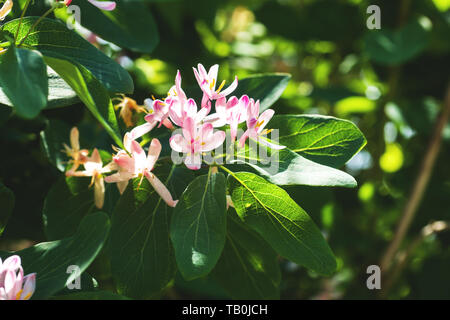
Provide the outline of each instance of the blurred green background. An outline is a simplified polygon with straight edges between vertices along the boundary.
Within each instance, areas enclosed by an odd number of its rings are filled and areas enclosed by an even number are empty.
[[[293,76],[281,98],[273,107],[277,113],[330,115],[351,120],[361,129],[368,141],[368,145],[343,168],[357,178],[359,187],[354,189],[290,187],[286,190],[311,216],[323,231],[338,260],[338,271],[331,278],[324,278],[281,259],[283,273],[281,299],[372,299],[380,297],[380,292],[366,288],[367,266],[380,263],[381,257],[392,240],[417,176],[421,173],[421,162],[425,156],[448,89],[450,70],[450,0],[388,0],[384,1],[344,0],[284,0],[212,1],[200,0],[195,1],[155,1],[148,4],[158,28],[159,43],[151,54],[143,54],[121,49],[103,42],[97,45],[127,68],[134,78],[136,89],[133,98],[139,103],[152,95],[162,99],[172,85],[177,69],[183,74],[183,88],[196,85],[192,67],[200,63],[208,67],[216,63],[220,64],[219,78],[227,80],[263,72],[287,72]],[[44,199],[51,185],[57,180],[60,173],[50,165],[41,150],[39,132],[45,128],[46,119],[60,119],[79,127],[86,147],[94,145],[110,149],[110,142],[85,108],[75,105],[70,107],[45,111],[32,122],[15,117],[0,116],[0,181],[15,192],[16,204],[13,215],[0,242],[3,249],[43,240],[41,213]],[[403,264],[386,283],[382,277],[383,297],[398,299],[450,299],[450,233],[447,229],[450,218],[450,126],[447,122],[442,133],[442,144],[421,202],[401,247],[401,253],[407,253]],[[174,286],[166,294],[165,298],[221,298],[226,297],[215,284],[207,279],[187,283],[178,278]],[[368,5],[378,5],[381,10],[381,30],[369,30],[366,25]],[[422,238],[422,228],[435,221],[442,221],[438,232],[430,232]]]

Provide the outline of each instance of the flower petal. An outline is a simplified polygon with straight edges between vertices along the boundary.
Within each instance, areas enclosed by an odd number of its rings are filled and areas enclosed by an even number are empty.
[[[154,174],[150,173],[146,173],[146,177],[149,182],[164,201],[171,207],[175,207],[175,206],[178,201],[174,201],[169,190],[167,188]]]
[[[79,132],[76,126],[71,129],[70,135],[70,139],[71,147],[73,151],[77,151],[80,150],[79,137]]]
[[[182,153],[188,153],[190,150],[188,145],[184,137],[180,134],[176,134],[172,136],[169,141],[171,147],[174,151]]]
[[[152,170],[155,164],[159,157],[162,147],[160,142],[158,139],[154,138],[155,139],[152,139],[148,152],[147,161],[147,166],[148,170]]]
[[[0,10],[0,21],[4,20],[5,18],[9,13],[12,9],[13,5],[13,1],[11,0],[7,0],[3,5],[1,9]]]
[[[108,176],[104,178],[104,181],[108,183],[116,183],[127,182],[127,184],[129,180],[133,178],[133,176],[131,173],[127,172],[120,172],[120,171],[116,173]],[[124,185],[119,186],[118,184],[119,190],[120,191],[122,186]]]
[[[259,127],[257,131],[259,133],[262,131],[273,116],[275,112],[275,111],[271,109],[267,109],[269,110],[264,111],[258,118]]]
[[[250,134],[250,129],[247,129],[242,135],[239,140],[239,146],[240,148],[244,147],[246,141]]]
[[[237,76],[236,76],[234,81],[226,89],[222,91],[218,94],[220,97],[224,97],[228,95],[234,91],[237,88],[238,84],[238,80]]]
[[[31,298],[31,297],[34,293],[36,285],[36,273],[32,273],[24,277],[23,282],[23,289],[22,293],[20,297],[20,300],[27,300]]]
[[[146,122],[147,123],[143,124],[134,128],[134,129],[130,131],[130,139],[134,140],[139,138],[149,132],[156,126],[157,122]],[[148,121],[146,115],[145,120]]]
[[[212,86],[212,90],[215,90],[215,87],[216,85],[219,66],[218,64],[214,64],[209,70],[208,75],[209,81],[213,81],[215,82],[213,88]]]
[[[280,150],[286,148],[286,146],[275,144],[264,138],[260,137],[258,137],[258,142],[263,145],[275,150]]]
[[[135,171],[135,163],[134,159],[129,156],[126,152],[120,152],[115,156],[113,157],[113,161],[124,171],[129,172],[131,173]]]
[[[201,157],[199,153],[193,153],[195,154],[190,153],[192,154],[188,154],[184,161],[186,167],[192,170],[199,170],[201,167]]]
[[[145,152],[138,142],[134,141],[132,141],[131,146],[131,153],[134,160],[135,161],[135,170],[137,169],[136,167],[141,168],[143,168],[146,162],[146,157]]]
[[[118,189],[120,194],[122,195],[126,189],[128,185],[129,180],[124,180],[126,181],[118,181],[117,183],[117,187]]]
[[[193,119],[189,117],[187,117],[183,122],[183,126],[182,131],[183,129],[183,134],[188,143],[192,142],[196,137],[196,128],[195,123]]]
[[[111,11],[115,9],[116,7],[116,3],[112,1],[104,1],[88,0],[90,3],[102,10],[109,11]]]
[[[105,194],[105,189],[104,180],[102,176],[98,174],[95,178],[94,189],[94,196],[95,204],[98,209],[102,209],[104,204]]]
[[[226,133],[223,131],[216,131],[208,141],[206,141],[204,145],[202,145],[201,151],[206,152],[213,150],[222,145],[226,137]]]

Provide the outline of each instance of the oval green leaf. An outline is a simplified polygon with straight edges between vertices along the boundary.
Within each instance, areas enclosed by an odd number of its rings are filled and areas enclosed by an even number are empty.
[[[212,174],[210,169],[209,174],[200,176],[191,182],[182,195],[179,202],[175,208],[171,223],[170,232],[171,239],[175,250],[175,255],[178,267],[181,273],[186,280],[192,280],[207,275],[214,267],[219,259],[225,243],[226,231],[226,181],[225,176],[221,173]]]
[[[328,116],[316,115],[277,115],[272,118],[269,125],[272,128],[279,130],[279,144],[283,145],[295,152],[308,159],[318,163],[336,168],[341,167],[364,147],[367,142],[361,131],[350,121]]]
[[[331,250],[317,227],[307,213],[290,198],[286,191],[277,186],[254,174],[246,172],[239,172],[228,175],[228,186],[236,212],[245,223],[254,230],[282,256],[298,264],[324,275],[330,275],[336,270],[336,260]]]

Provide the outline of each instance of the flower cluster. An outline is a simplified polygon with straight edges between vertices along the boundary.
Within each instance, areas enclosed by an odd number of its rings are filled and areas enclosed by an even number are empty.
[[[24,276],[24,272],[21,264],[21,260],[19,256],[15,255],[8,258],[3,262],[0,258],[0,300],[27,300],[31,298],[35,290],[36,274],[34,273]]]
[[[145,112],[145,123],[135,127],[130,131],[126,133],[123,139],[123,149],[116,148],[116,153],[113,157],[113,161],[104,167],[98,150],[94,149],[90,157],[88,151],[80,149],[78,141],[78,131],[75,127],[71,133],[71,146],[65,146],[67,155],[72,158],[72,167],[66,172],[66,176],[87,176],[92,177],[91,185],[95,184],[95,202],[98,209],[103,206],[105,189],[104,182],[111,183],[116,183],[120,193],[124,192],[130,180],[138,178],[142,181],[145,177],[161,197],[168,205],[174,207],[177,202],[172,197],[168,189],[152,172],[162,149],[160,141],[156,139],[151,140],[147,155],[141,145],[136,140],[149,132],[154,128],[164,126],[169,129],[174,130],[176,126],[181,129],[180,133],[174,133],[170,139],[169,143],[173,151],[185,154],[184,162],[187,168],[194,170],[200,169],[202,164],[202,155],[219,147],[224,143],[227,134],[222,130],[213,130],[228,125],[230,129],[231,143],[236,143],[239,124],[246,122],[247,128],[238,140],[238,146],[243,148],[247,139],[254,139],[264,145],[274,149],[280,149],[285,147],[270,142],[262,137],[271,131],[265,127],[274,114],[273,110],[269,109],[259,114],[260,106],[259,102],[245,95],[239,98],[234,96],[227,98],[236,88],[238,84],[238,77],[224,90],[225,81],[216,89],[218,70],[218,65],[212,66],[208,72],[200,63],[197,68],[193,68],[196,80],[203,93],[200,109],[192,98],[188,98],[181,86],[182,79],[179,70],[175,78],[175,83],[164,100],[154,99],[146,99],[141,107],[133,100],[124,96],[119,105],[121,109],[120,114],[128,128],[133,125],[132,112]],[[77,171],[79,165],[83,165],[85,170]],[[214,103],[215,113],[210,113]],[[104,177],[104,174],[112,172],[109,176]]]

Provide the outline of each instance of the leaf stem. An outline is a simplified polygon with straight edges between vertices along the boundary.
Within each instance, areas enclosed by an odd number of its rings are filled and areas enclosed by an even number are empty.
[[[55,10],[58,6],[54,5],[53,7],[48,10],[40,17],[39,18],[32,26],[28,31],[24,38],[21,41],[18,46],[19,47],[20,47],[30,34],[37,25],[47,16]]]
[[[21,26],[23,19],[24,16],[26,12],[31,1],[32,0],[27,0],[27,2],[25,4],[24,9],[23,9],[20,17],[19,24],[16,31],[14,39],[14,43],[16,43],[17,39]]]

